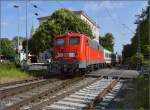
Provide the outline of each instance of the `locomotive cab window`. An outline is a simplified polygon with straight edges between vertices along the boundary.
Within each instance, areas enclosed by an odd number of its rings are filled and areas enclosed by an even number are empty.
[[[80,42],[80,38],[78,37],[73,37],[69,38],[69,44],[74,45],[81,43]]]
[[[65,43],[64,38],[60,38],[56,40],[56,45],[64,45],[64,41]]]

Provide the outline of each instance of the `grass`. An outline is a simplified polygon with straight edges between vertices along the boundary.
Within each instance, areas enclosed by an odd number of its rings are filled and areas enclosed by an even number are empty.
[[[125,82],[123,87],[122,88],[118,97],[119,100],[120,98],[120,101],[116,101],[117,106],[117,110],[150,110],[149,107],[149,88],[150,90],[149,76],[147,75],[143,75],[141,76],[140,76],[132,80],[127,80],[127,82]]]
[[[0,83],[12,81],[17,80],[19,80],[31,78],[34,77],[32,75],[27,73],[28,72],[23,71],[19,68],[18,68],[12,63],[7,63],[5,64],[0,64]]]
[[[27,79],[35,77],[45,76],[47,73],[47,71],[46,70],[36,71],[24,71],[19,68],[21,67],[17,67],[14,63],[2,63],[4,64],[0,64],[0,83],[8,82],[13,81]]]
[[[149,107],[149,87],[150,89],[149,80],[149,76],[147,75],[143,76],[141,76],[137,78],[134,80],[135,94],[135,102],[136,108],[140,110],[141,109],[148,109]]]

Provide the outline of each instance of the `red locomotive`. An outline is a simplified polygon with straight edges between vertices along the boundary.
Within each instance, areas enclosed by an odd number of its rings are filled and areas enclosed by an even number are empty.
[[[76,33],[70,33],[66,34],[60,35],[54,38],[54,60],[59,66],[61,71],[64,75],[68,75],[80,72],[84,73],[88,71],[93,71],[91,70],[97,69],[104,66],[107,63],[111,63],[111,52],[110,52],[102,47],[96,40],[92,40],[86,36],[82,34]]]

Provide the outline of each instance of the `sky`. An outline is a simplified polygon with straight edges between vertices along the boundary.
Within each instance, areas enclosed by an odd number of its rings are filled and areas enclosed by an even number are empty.
[[[107,33],[109,32],[113,34],[115,40],[114,51],[119,53],[120,55],[124,44],[130,43],[130,41],[133,36],[136,29],[136,24],[134,24],[136,17],[135,15],[141,14],[142,8],[145,9],[147,5],[147,1],[141,0],[111,0],[29,0],[27,4],[28,11],[27,18],[28,37],[29,36],[31,31],[31,27],[33,24],[36,29],[39,25],[39,21],[37,19],[39,17],[44,16],[50,15],[55,11],[63,7],[67,8],[68,9],[76,11],[78,10],[82,10],[96,22],[96,24],[100,26],[100,35],[103,36]],[[1,23],[0,21],[1,27],[1,37],[10,38],[10,39],[17,35],[18,35],[18,29],[17,27],[19,22],[19,35],[25,37],[26,35],[26,21],[25,10],[26,2],[22,0],[1,0]],[[12,6],[17,5],[19,6],[19,17],[18,19],[17,13],[17,9]],[[39,8],[37,9],[32,6],[36,4]],[[35,17],[34,13],[39,13],[38,17],[36,15]]]

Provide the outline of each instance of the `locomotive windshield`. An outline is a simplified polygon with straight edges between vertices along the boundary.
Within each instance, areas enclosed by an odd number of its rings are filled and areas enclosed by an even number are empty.
[[[80,42],[80,38],[78,37],[73,37],[69,38],[69,44],[73,45],[81,43]]]
[[[64,38],[60,38],[56,40],[56,45],[64,45]]]

